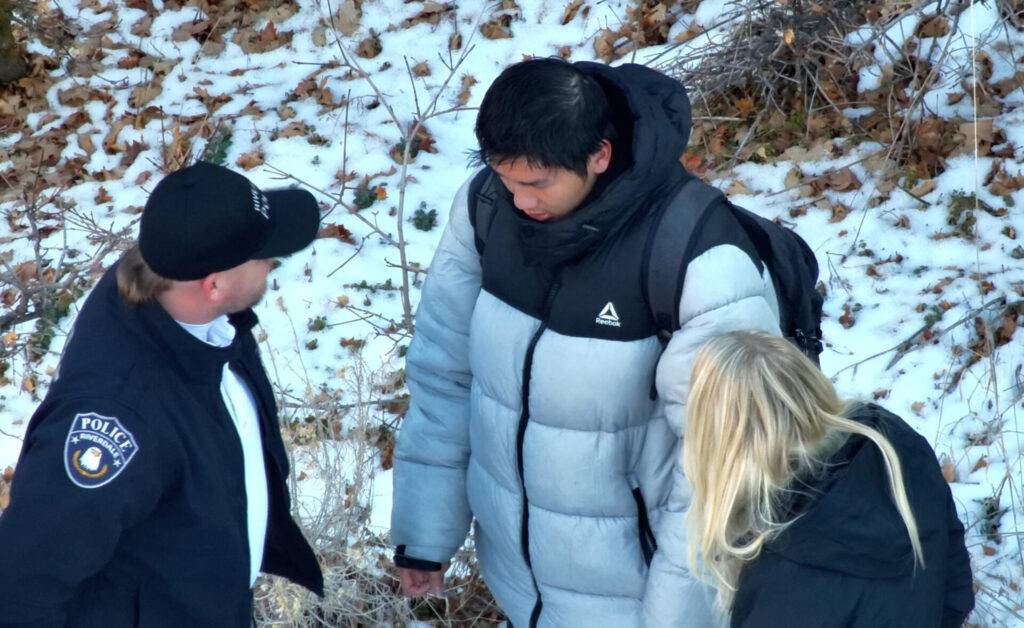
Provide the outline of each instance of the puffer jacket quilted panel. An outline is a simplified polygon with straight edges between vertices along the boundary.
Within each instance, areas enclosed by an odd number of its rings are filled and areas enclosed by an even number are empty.
[[[412,400],[395,449],[395,494],[391,539],[412,557],[439,562],[448,560],[465,538],[471,516],[476,519],[475,540],[481,572],[497,601],[517,628],[717,626],[706,589],[685,570],[684,514],[690,498],[679,457],[690,366],[695,352],[706,339],[729,329],[757,328],[778,333],[778,313],[770,278],[760,270],[748,246],[740,242],[708,242],[686,268],[680,315],[682,324],[662,350],[640,292],[642,246],[649,229],[650,190],[670,169],[643,160],[681,153],[686,138],[665,132],[664,121],[650,126],[638,112],[635,166],[613,182],[596,206],[582,208],[561,222],[529,227],[526,241],[509,236],[519,219],[509,206],[495,216],[501,236],[488,241],[481,261],[467,211],[467,183],[458,194],[424,288],[407,365]],[[592,68],[627,91],[636,111],[680,111],[676,84],[645,69]],[[531,251],[540,249],[549,229],[570,256],[552,266],[536,265]],[[577,257],[570,232],[592,221],[608,231]],[[657,546],[648,565],[641,542],[645,518]],[[623,326],[619,334],[602,315],[610,302]],[[688,110],[684,120],[674,120],[681,134],[689,125]]]

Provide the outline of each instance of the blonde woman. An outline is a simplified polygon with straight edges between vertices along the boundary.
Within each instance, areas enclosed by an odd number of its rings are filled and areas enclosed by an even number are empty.
[[[872,404],[843,404],[826,377],[788,341],[757,330],[726,333],[709,341],[696,356],[692,373],[683,449],[684,467],[693,491],[687,523],[690,569],[716,588],[719,608],[731,614],[731,627],[953,628],[961,625],[973,606],[972,578],[961,522],[930,445],[900,418]]]

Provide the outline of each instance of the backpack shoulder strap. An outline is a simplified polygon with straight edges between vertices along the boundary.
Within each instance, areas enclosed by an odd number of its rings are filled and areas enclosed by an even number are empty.
[[[642,274],[642,290],[655,323],[660,341],[665,344],[679,325],[679,301],[681,297],[686,268],[701,227],[711,213],[709,209],[724,197],[723,192],[687,173],[674,192],[670,192],[654,220],[646,240]]]
[[[498,179],[490,168],[485,168],[474,176],[468,191],[468,207],[469,219],[474,231],[474,241],[478,254],[483,255],[485,241],[493,222],[495,214],[496,187],[499,183]]]

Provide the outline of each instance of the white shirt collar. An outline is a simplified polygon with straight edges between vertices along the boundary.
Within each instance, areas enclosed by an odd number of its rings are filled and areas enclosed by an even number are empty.
[[[201,324],[190,324],[179,321],[176,321],[180,326],[192,335],[203,342],[216,347],[225,347],[231,344],[235,335],[235,328],[229,323],[227,315],[222,315],[217,318],[207,323]]]

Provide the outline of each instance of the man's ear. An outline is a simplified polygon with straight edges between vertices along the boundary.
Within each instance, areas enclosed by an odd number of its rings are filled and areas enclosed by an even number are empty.
[[[222,292],[219,284],[220,278],[219,273],[213,273],[199,280],[199,287],[202,294],[208,301],[215,303],[219,302],[222,297]]]
[[[588,159],[588,163],[590,171],[595,174],[601,174],[605,172],[610,165],[612,154],[612,146],[609,140],[602,138],[598,150],[593,153]]]

